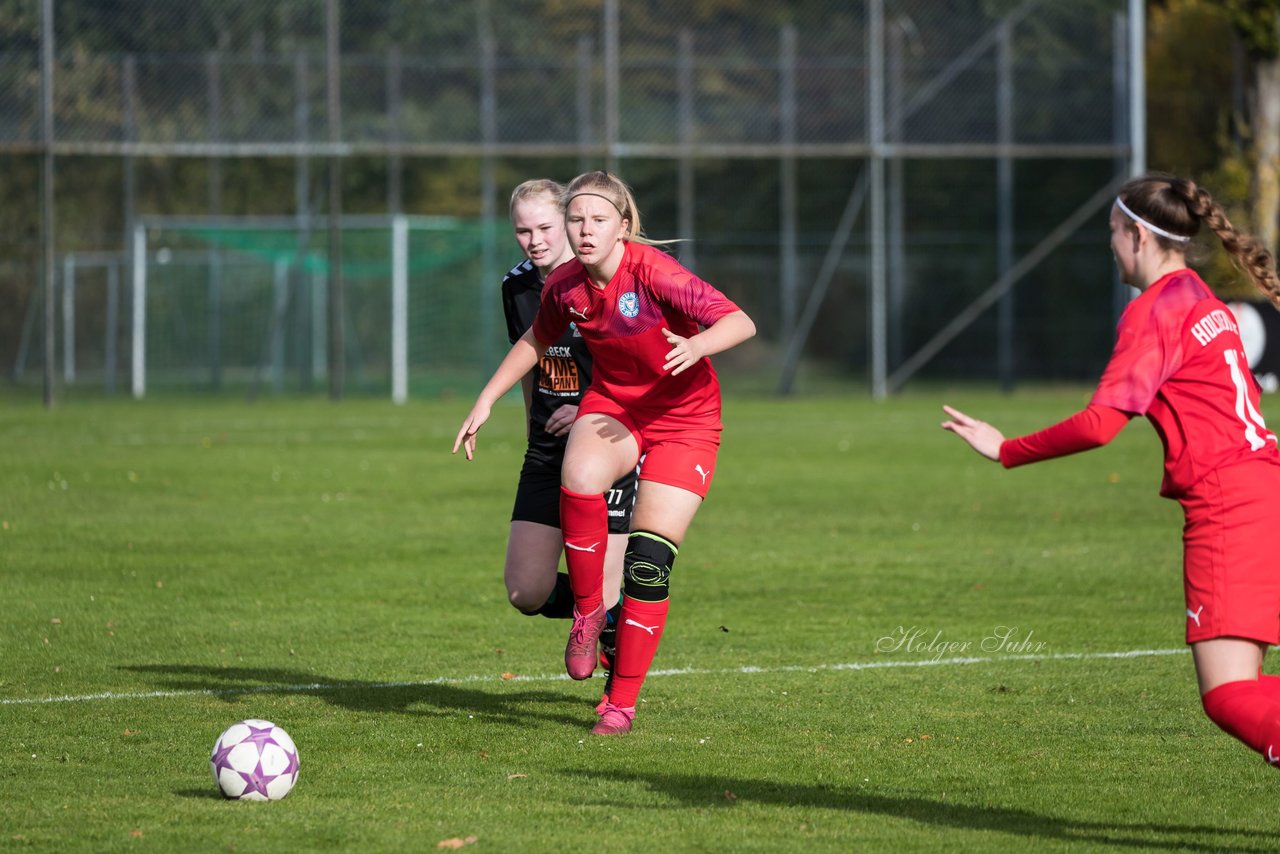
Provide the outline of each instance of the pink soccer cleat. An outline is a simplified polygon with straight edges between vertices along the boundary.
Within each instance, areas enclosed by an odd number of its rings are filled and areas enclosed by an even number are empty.
[[[599,721],[591,731],[593,735],[615,735],[626,734],[630,732],[635,714],[635,707],[624,708],[614,705],[606,701]]]
[[[576,607],[573,612],[573,622],[565,653],[565,662],[568,675],[574,680],[585,680],[593,674],[596,665],[598,640],[605,624],[606,615],[603,603],[593,611],[585,615],[580,614]]]

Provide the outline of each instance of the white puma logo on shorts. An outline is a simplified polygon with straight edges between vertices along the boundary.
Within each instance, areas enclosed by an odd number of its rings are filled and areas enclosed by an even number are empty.
[[[710,476],[711,472],[707,471],[702,468],[701,464],[697,464],[694,471],[700,475],[702,479],[702,483],[705,485],[707,477]]]
[[[1197,627],[1201,627],[1200,615],[1204,608],[1202,604],[1197,611],[1193,612],[1188,608],[1186,611],[1188,618],[1194,620]]]

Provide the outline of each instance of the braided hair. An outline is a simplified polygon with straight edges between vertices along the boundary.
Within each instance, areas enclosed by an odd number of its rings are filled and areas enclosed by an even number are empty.
[[[1258,238],[1236,229],[1228,219],[1223,209],[1208,192],[1189,179],[1160,173],[1153,173],[1130,181],[1119,190],[1119,197],[1129,209],[1144,220],[1172,234],[1189,238],[1199,233],[1202,223],[1216,234],[1224,248],[1249,275],[1257,288],[1280,309],[1280,280],[1277,275],[1274,257]],[[1152,233],[1153,237],[1164,250],[1185,252],[1185,242]]]

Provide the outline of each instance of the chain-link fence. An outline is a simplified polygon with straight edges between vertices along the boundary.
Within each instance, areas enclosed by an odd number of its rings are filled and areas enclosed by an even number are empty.
[[[417,247],[451,271],[409,280],[410,336],[432,326],[420,313],[467,298],[476,308],[468,321],[437,325],[430,344],[405,347],[411,386],[431,391],[478,377],[505,349],[496,296],[501,273],[519,258],[505,222],[505,196],[526,176],[569,177],[587,168],[613,167],[634,186],[650,235],[684,238],[673,251],[750,311],[762,330],[748,357],[769,386],[790,388],[800,365],[887,389],[918,375],[1080,378],[1096,371],[1107,352],[1116,298],[1105,234],[1105,189],[1129,170],[1131,83],[1126,0],[819,1],[768,5],[712,0],[477,0],[471,4],[438,0],[0,0],[0,159],[0,217],[0,369],[32,382],[51,352],[64,381],[114,386],[144,359],[152,378],[202,386],[268,375],[271,388],[311,387],[339,357],[363,389],[391,384],[392,322],[374,269],[353,259],[355,235],[322,238],[342,217],[443,216],[459,223],[455,238]],[[356,338],[323,359],[316,294],[349,281],[361,312],[329,328]],[[52,164],[55,311],[46,312],[42,282],[40,173]],[[176,217],[189,224],[179,245],[149,238],[140,257],[132,235]],[[133,345],[152,316],[162,316],[183,346]],[[166,310],[130,307],[140,272]],[[269,262],[224,235],[259,246],[282,240],[292,248]],[[321,257],[337,266],[321,280],[306,273]]]

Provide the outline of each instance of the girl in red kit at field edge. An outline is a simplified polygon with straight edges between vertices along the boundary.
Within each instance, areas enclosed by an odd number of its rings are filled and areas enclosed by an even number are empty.
[[[1166,456],[1161,495],[1177,500],[1184,509],[1184,577],[1187,642],[1191,647],[1204,710],[1217,725],[1263,755],[1272,765],[1280,765],[1280,678],[1260,673],[1266,647],[1280,643],[1280,526],[1275,523],[1273,505],[1280,496],[1280,460],[1275,433],[1267,429],[1260,410],[1259,389],[1248,366],[1234,316],[1186,264],[1186,249],[1203,224],[1211,229],[1269,299],[1280,307],[1280,286],[1271,254],[1254,238],[1236,231],[1211,196],[1188,179],[1150,174],[1122,186],[1110,214],[1111,247],[1123,280],[1142,292],[1121,315],[1114,352],[1088,407],[1065,421],[1034,434],[1007,441],[996,428],[949,407],[943,428],[958,434],[980,454],[1009,468],[1093,448],[1109,442],[1133,416],[1146,415],[1162,439]]]
[[[574,621],[566,651],[566,668],[573,679],[586,679],[593,673],[605,613],[602,592],[607,520],[603,492],[643,457],[623,574],[623,606],[617,634],[617,652],[593,734],[608,735],[630,732],[639,691],[653,659],[666,621],[670,572],[679,547],[713,477],[721,430],[719,382],[707,357],[735,346],[755,334],[754,322],[728,298],[642,239],[639,213],[629,188],[613,174],[591,171],[572,181],[564,197],[565,222],[575,259],[560,266],[547,281],[540,310],[530,330],[518,340],[476,400],[453,445],[472,457],[477,432],[489,417],[491,406],[536,364],[541,353],[573,323],[586,340],[594,361],[594,374],[570,432],[562,470],[560,514],[569,574],[575,600]]]

